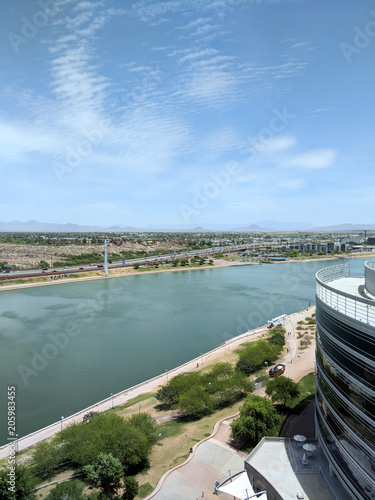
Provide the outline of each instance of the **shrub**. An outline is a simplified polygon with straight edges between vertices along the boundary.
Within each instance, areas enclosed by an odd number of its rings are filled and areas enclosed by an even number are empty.
[[[154,443],[154,437],[143,429],[141,423],[131,418],[125,419],[114,413],[110,412],[105,412],[97,415],[87,423],[75,423],[69,426],[60,433],[63,445],[60,447],[65,457],[69,457],[72,461],[74,465],[80,467],[86,465],[92,464],[93,457],[97,457],[100,453],[111,454],[120,461],[125,470],[132,466],[137,465],[146,460],[151,450]]]

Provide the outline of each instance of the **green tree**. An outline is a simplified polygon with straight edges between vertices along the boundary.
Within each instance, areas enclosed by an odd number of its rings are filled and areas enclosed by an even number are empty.
[[[55,474],[56,470],[62,463],[66,462],[66,459],[63,448],[60,446],[61,442],[57,443],[54,439],[52,442],[43,441],[37,444],[35,447],[31,463],[33,473],[43,479],[51,478]]]
[[[213,410],[213,405],[209,394],[202,388],[198,386],[195,386],[181,396],[179,400],[178,406],[180,410],[185,412],[188,416],[195,416],[203,414],[208,413]]]
[[[274,332],[269,339],[269,343],[277,346],[281,349],[283,348],[286,342],[285,339],[284,333]]]
[[[31,476],[30,470],[20,465],[15,464],[14,477],[11,475],[12,471],[8,468],[0,470],[0,500],[31,500],[35,499],[35,494],[31,491],[35,486],[36,481]]]
[[[147,438],[150,445],[154,444],[157,440],[156,435],[157,437],[157,427],[155,419],[151,415],[147,413],[141,413],[137,414],[130,416],[128,421],[132,428],[140,430]]]
[[[131,476],[124,478],[124,492],[122,498],[122,500],[133,500],[138,493],[139,489],[139,485],[135,478]]]
[[[121,463],[118,459],[114,458],[112,454],[101,454],[98,455],[96,463],[84,466],[83,471],[86,477],[86,480],[91,487],[101,489],[106,498],[113,498],[120,486],[123,473],[123,468]]]
[[[109,412],[104,412],[97,415],[87,423],[75,423],[69,426],[60,433],[63,443],[62,447],[65,456],[68,456],[72,461],[74,466],[79,467],[92,464],[92,457],[97,457],[100,453],[111,454],[121,462],[125,470],[130,467],[141,463],[146,460],[152,448],[154,441],[130,419],[125,419],[115,413]]]
[[[179,394],[177,390],[173,387],[169,385],[166,385],[159,389],[156,394],[156,398],[163,406],[164,404],[165,409],[170,409],[173,405],[177,403],[179,398]]]
[[[133,268],[135,269],[139,269],[140,265],[139,261],[138,263],[137,261],[135,264],[134,262]]]
[[[45,260],[41,260],[38,266],[38,268],[48,268],[49,266],[49,265]]]
[[[291,379],[282,375],[271,379],[267,382],[265,392],[271,399],[273,403],[277,402],[281,402],[285,405],[287,401],[294,398],[298,396],[300,391],[298,384]]]
[[[251,394],[246,399],[243,406],[240,409],[240,416],[230,424],[231,429],[234,440],[238,442],[243,441],[248,441],[253,448],[264,436],[271,436],[276,435],[279,421],[279,417],[272,403],[266,398]]]
[[[240,359],[236,364],[236,368],[243,373],[248,376],[255,371],[255,367],[250,362],[245,359]]]
[[[169,382],[169,386],[173,388],[177,391],[180,396],[184,393],[188,391],[194,386],[198,386],[202,385],[202,376],[198,373],[191,372],[189,373],[183,373],[176,376]]]
[[[57,485],[50,493],[46,498],[46,500],[83,500],[87,499],[87,496],[83,495],[83,492],[85,485],[84,483],[78,480],[72,480],[74,481],[65,482]]]
[[[234,372],[234,370],[231,364],[232,363],[223,362],[219,362],[221,363],[216,363],[212,368],[210,372],[210,375],[215,379],[228,379],[233,376]]]
[[[253,343],[245,348],[240,354],[240,360],[246,360],[256,368],[263,366],[264,362],[272,362],[277,358],[280,351],[279,347],[271,344],[265,340],[260,340],[255,343]]]

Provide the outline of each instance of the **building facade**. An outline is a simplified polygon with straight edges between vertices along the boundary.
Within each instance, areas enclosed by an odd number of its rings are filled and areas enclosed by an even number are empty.
[[[330,267],[320,270],[316,275],[316,426],[317,437],[330,466],[330,473],[337,476],[352,499],[375,499],[375,262],[365,262],[365,277],[350,277],[350,269],[348,264]]]

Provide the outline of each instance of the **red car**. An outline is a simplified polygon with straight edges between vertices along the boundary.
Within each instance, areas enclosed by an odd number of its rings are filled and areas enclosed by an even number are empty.
[[[269,371],[269,376],[272,377],[278,376],[283,374],[285,371],[285,365],[283,364],[277,364],[276,366],[272,367]]]

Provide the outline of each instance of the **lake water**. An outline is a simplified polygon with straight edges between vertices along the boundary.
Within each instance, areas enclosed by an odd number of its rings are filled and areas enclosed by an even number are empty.
[[[7,386],[17,386],[17,433],[21,437],[71,414],[114,394],[175,367],[219,345],[228,339],[264,324],[273,317],[298,311],[315,302],[315,272],[323,267],[350,261],[352,275],[363,275],[365,259],[353,259],[349,261],[292,263],[187,271],[64,284],[4,292],[0,292],[0,367],[1,393],[0,404],[1,444],[5,444]]]

